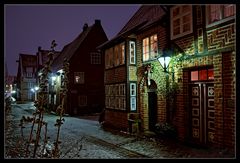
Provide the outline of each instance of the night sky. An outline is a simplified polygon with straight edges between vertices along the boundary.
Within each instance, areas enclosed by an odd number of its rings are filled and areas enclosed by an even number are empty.
[[[45,50],[50,50],[51,42],[54,38],[58,45],[54,50],[61,51],[64,46],[74,40],[82,31],[83,24],[87,22],[89,26],[95,23],[95,19],[100,19],[104,30],[109,40],[116,35],[139,8],[141,4],[112,5],[108,4],[90,5],[83,4],[79,5],[26,5],[23,4],[19,5],[9,4],[4,6],[5,22],[4,24],[5,42],[5,61],[7,64],[9,75],[17,75],[17,68],[18,64],[16,61],[19,57],[19,53],[33,54],[35,55],[39,46],[40,46]]]

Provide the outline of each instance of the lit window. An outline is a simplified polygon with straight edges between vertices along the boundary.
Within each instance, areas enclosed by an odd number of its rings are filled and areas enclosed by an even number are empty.
[[[178,5],[172,8],[171,9],[171,39],[174,39],[190,33],[192,33],[192,9],[191,5],[182,5],[180,6]]]
[[[214,74],[213,69],[200,69],[202,70],[197,70],[191,71],[191,81],[198,81],[213,80],[214,78]]]
[[[115,46],[114,49],[114,59],[115,63],[114,64],[115,66],[119,65],[120,56],[119,53],[119,46]]]
[[[120,54],[121,52],[121,56],[120,63],[121,65],[125,63],[125,46],[123,42],[120,46],[121,46],[121,50]]]
[[[84,84],[84,72],[74,72],[74,83],[77,84]]]
[[[157,34],[156,34],[154,35],[153,35],[149,37],[143,39],[142,43],[143,57],[143,61],[146,61],[151,60],[157,58],[158,54],[158,47]]]

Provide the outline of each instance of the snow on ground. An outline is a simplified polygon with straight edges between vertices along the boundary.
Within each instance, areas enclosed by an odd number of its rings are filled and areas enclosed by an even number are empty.
[[[170,158],[234,158],[233,154],[218,150],[208,150],[195,148],[191,147],[183,146],[174,142],[161,141],[151,138],[146,139],[142,137],[140,138],[135,136],[119,134],[105,130],[99,125],[98,121],[87,120],[74,117],[64,116],[65,121],[60,129],[60,158],[63,159],[116,159],[141,158],[156,158],[154,159]],[[23,130],[23,139],[21,139],[21,131],[18,125],[22,116],[31,116],[35,109],[32,103],[26,104],[16,104],[12,105],[11,112],[5,116],[5,158],[25,158],[26,141],[29,139],[30,130],[32,123],[26,124]],[[48,123],[47,128],[47,136],[49,137],[48,148],[53,149],[54,147],[53,142],[55,142],[57,133],[57,129],[54,125],[58,116],[51,114],[44,114],[44,120]],[[42,132],[42,138],[45,136]],[[44,131],[44,126],[41,130]],[[42,140],[40,145],[43,145]],[[35,158],[41,157],[39,155]]]

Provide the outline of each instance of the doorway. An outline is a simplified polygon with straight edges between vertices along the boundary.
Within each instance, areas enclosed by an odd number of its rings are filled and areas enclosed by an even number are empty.
[[[157,95],[155,91],[151,91],[153,92],[148,92],[148,106],[149,122],[149,129],[150,131],[154,131],[156,122],[157,122]]]
[[[200,144],[204,144],[208,145],[212,143],[214,139],[214,129],[215,131],[214,122],[215,117],[214,102],[214,84],[212,83],[208,83],[204,82],[206,83],[191,83],[189,89],[190,93],[190,114],[191,134],[191,138],[194,143]]]

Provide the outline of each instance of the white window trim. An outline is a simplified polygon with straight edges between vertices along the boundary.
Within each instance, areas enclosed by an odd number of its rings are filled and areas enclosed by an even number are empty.
[[[136,83],[130,83],[130,110],[132,111],[136,111],[137,105],[136,96],[137,92],[136,94],[137,87],[136,89]],[[133,90],[132,88],[133,85]],[[133,94],[131,93],[134,92]],[[135,106],[134,108],[132,107]]]
[[[190,6],[190,11],[186,13],[181,13],[181,11],[180,12],[181,14],[173,19],[173,10],[178,7],[180,7],[180,11],[181,9],[182,11],[182,7],[178,5],[173,7],[170,10],[170,15],[171,25],[170,23],[171,31],[171,40],[178,38],[191,33],[193,32],[193,21],[192,10],[192,6]],[[181,18],[185,15],[187,15],[187,13],[190,13],[190,30],[186,32],[182,33],[184,32],[181,32],[183,27],[182,25],[183,23],[182,24],[182,19],[180,19],[180,34],[176,35],[173,35],[173,21],[177,18]]]
[[[136,64],[136,45],[135,41],[129,41],[129,52],[130,56],[129,54],[130,58],[130,64]],[[133,44],[133,53],[134,57],[133,55],[133,62],[132,60],[132,56],[131,52],[132,48],[131,50],[131,44]]]

